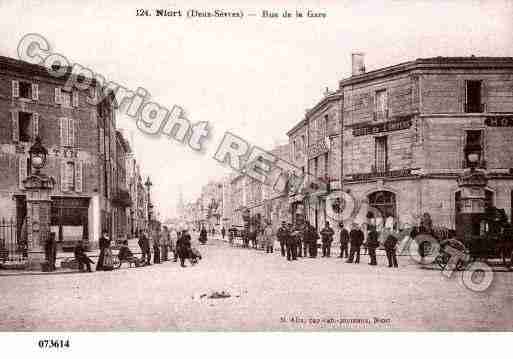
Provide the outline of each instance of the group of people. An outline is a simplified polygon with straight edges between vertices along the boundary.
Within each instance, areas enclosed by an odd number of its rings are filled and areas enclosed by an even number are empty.
[[[275,237],[279,243],[281,255],[290,261],[303,257],[317,258],[319,246],[323,257],[330,257],[332,245],[335,239],[335,231],[327,221],[324,227],[318,232],[307,220],[304,224],[295,226],[290,223],[283,221],[275,234],[270,223],[266,223],[263,229],[246,232],[243,236],[243,246],[257,248],[260,237],[261,247],[268,253],[273,253],[274,249]],[[346,259],[346,263],[360,263],[361,252],[362,248],[369,254],[369,265],[377,265],[377,258],[376,251],[380,246],[384,247],[389,267],[398,267],[396,249],[398,240],[393,233],[387,233],[385,239],[380,242],[380,235],[375,226],[368,226],[367,238],[365,242],[365,235],[360,225],[354,223],[349,232],[341,222],[339,235],[340,251],[339,257]]]
[[[196,264],[201,257],[201,253],[191,246],[191,237],[187,229],[180,231],[174,231],[164,228],[164,231],[153,231],[153,235],[150,236],[148,232],[141,230],[138,236],[138,243],[141,253],[141,258],[136,257],[128,245],[128,241],[124,240],[121,242],[117,256],[120,262],[125,262],[132,263],[136,266],[144,266],[151,265],[152,253],[153,251],[153,264],[159,264],[163,262],[171,260],[170,253],[172,253],[174,262],[180,261],[181,267],[186,267],[185,263],[186,259],[190,260],[191,264]],[[99,247],[100,251],[96,265],[96,271],[104,271],[113,270],[115,261],[111,246],[112,241],[109,237],[108,232],[105,230],[99,240]],[[95,263],[87,256],[87,250],[82,241],[79,241],[74,248],[74,256],[80,271],[92,272],[91,265]]]

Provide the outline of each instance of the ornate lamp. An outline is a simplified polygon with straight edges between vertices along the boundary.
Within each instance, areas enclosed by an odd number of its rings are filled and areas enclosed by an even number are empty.
[[[477,166],[479,165],[481,158],[481,146],[477,145],[469,145],[469,144],[465,146],[465,156],[468,164],[472,172],[473,171],[474,171]]]
[[[35,168],[37,174],[43,168],[45,167],[47,159],[48,152],[42,144],[41,139],[39,136],[35,140],[35,142],[29,150],[30,160],[31,166]]]

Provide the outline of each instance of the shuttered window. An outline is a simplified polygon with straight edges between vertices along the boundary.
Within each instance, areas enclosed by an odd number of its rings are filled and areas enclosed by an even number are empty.
[[[19,176],[18,175],[19,182],[19,188],[22,189],[24,188],[23,182],[26,178],[28,174],[28,164],[27,157],[25,156],[20,156],[18,160],[19,165],[18,166],[19,172],[18,170]]]
[[[64,192],[74,191],[75,189],[75,163],[70,161],[63,160],[61,163],[61,190]]]
[[[61,146],[68,147],[76,147],[78,143],[77,139],[78,137],[78,128],[79,124],[78,120],[67,118],[60,118],[60,132]]]
[[[387,91],[385,90],[378,90],[380,91],[376,91],[375,97],[376,97],[375,105],[375,109],[376,117],[379,118],[385,118],[387,117],[388,107],[388,100]]]

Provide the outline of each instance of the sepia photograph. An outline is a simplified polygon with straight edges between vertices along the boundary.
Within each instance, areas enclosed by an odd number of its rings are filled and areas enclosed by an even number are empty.
[[[29,333],[35,352],[60,352],[73,348],[73,334],[214,333],[236,336],[239,332],[301,334],[290,346],[308,345],[318,332],[338,334],[408,332],[512,332],[513,326],[513,5],[511,1],[194,1],[74,1],[0,0],[0,342],[7,344],[10,334]]]

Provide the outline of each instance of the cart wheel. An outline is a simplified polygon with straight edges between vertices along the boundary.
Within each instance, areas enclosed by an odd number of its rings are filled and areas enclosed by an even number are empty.
[[[114,268],[119,269],[121,266],[121,260],[120,262],[119,258],[115,257],[114,256],[113,263]]]

